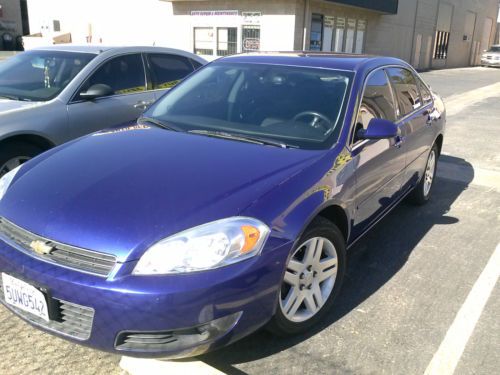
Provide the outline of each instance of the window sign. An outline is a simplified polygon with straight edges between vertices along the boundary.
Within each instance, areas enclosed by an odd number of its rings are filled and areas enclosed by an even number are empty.
[[[346,38],[344,49],[344,52],[351,53],[353,52],[354,46],[354,39],[356,24],[356,20],[354,19],[348,19],[347,27]]]
[[[243,24],[248,25],[258,25],[260,24],[261,16],[261,12],[242,12]]]
[[[324,19],[324,27],[327,28],[333,28],[334,26],[334,17],[330,16],[325,16]]]
[[[345,18],[338,17],[336,20],[336,30],[334,44],[334,51],[336,52],[340,52],[342,51],[344,35],[345,23]]]

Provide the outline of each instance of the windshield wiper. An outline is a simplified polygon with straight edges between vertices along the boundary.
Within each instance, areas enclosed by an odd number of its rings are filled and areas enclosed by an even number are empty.
[[[149,117],[141,117],[136,121],[141,122],[148,122],[152,124],[162,128],[165,129],[178,132],[182,131],[181,129],[177,127],[170,124],[165,123],[157,119]]]
[[[24,101],[30,101],[30,100],[26,98],[22,98],[18,96],[6,94],[0,94],[0,98],[3,98],[11,100]]]
[[[222,138],[251,143],[263,145],[268,145],[283,148],[298,148],[297,146],[293,145],[286,144],[281,142],[259,137],[245,135],[239,134],[235,134],[224,132],[219,131],[199,130],[192,130],[188,133],[199,134],[214,137]]]

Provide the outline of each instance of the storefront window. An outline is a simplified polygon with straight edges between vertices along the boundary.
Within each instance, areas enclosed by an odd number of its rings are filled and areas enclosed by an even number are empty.
[[[200,55],[213,55],[214,49],[213,51],[214,41],[214,32],[213,28],[209,27],[194,27],[194,53]]]
[[[364,20],[358,20],[357,26],[356,37],[355,49],[355,53],[359,54],[363,53],[364,45],[364,38],[366,27],[366,21]]]
[[[348,53],[352,53],[354,50],[354,40],[356,24],[356,20],[354,19],[348,19],[347,24],[346,40],[345,41],[344,52]]]
[[[233,27],[231,28],[222,28],[217,28],[217,56],[225,56],[229,55],[236,54],[237,50],[237,28]]]
[[[344,33],[345,25],[345,18],[338,17],[336,23],[336,31],[335,36],[334,51],[337,52],[342,52],[343,48]]]

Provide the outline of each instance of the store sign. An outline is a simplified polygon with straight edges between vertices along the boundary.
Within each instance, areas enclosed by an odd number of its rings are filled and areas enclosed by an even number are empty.
[[[325,16],[324,19],[324,27],[327,28],[333,28],[334,26],[334,17],[330,16]]]
[[[260,49],[260,39],[256,38],[245,38],[243,41],[243,48],[248,51],[259,51]]]
[[[210,11],[191,11],[191,16],[238,16],[238,10],[212,10]]]
[[[250,25],[256,25],[260,24],[261,14],[262,16],[261,12],[242,12],[243,24]]]
[[[345,28],[345,18],[339,18],[341,17],[337,18],[337,27],[338,29],[342,29]]]
[[[356,20],[354,19],[348,19],[348,28],[351,29],[355,29],[356,27]]]

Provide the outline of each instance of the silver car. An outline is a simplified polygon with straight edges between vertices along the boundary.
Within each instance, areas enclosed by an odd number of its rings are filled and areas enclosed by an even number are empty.
[[[489,50],[484,52],[481,57],[481,65],[484,66],[494,66],[499,67],[500,65],[500,45],[492,45]]]
[[[17,55],[0,64],[0,176],[34,156],[54,146],[95,131],[133,121],[151,104],[167,90],[207,61],[191,53],[173,49],[154,47],[117,47],[60,45],[31,50]]]

